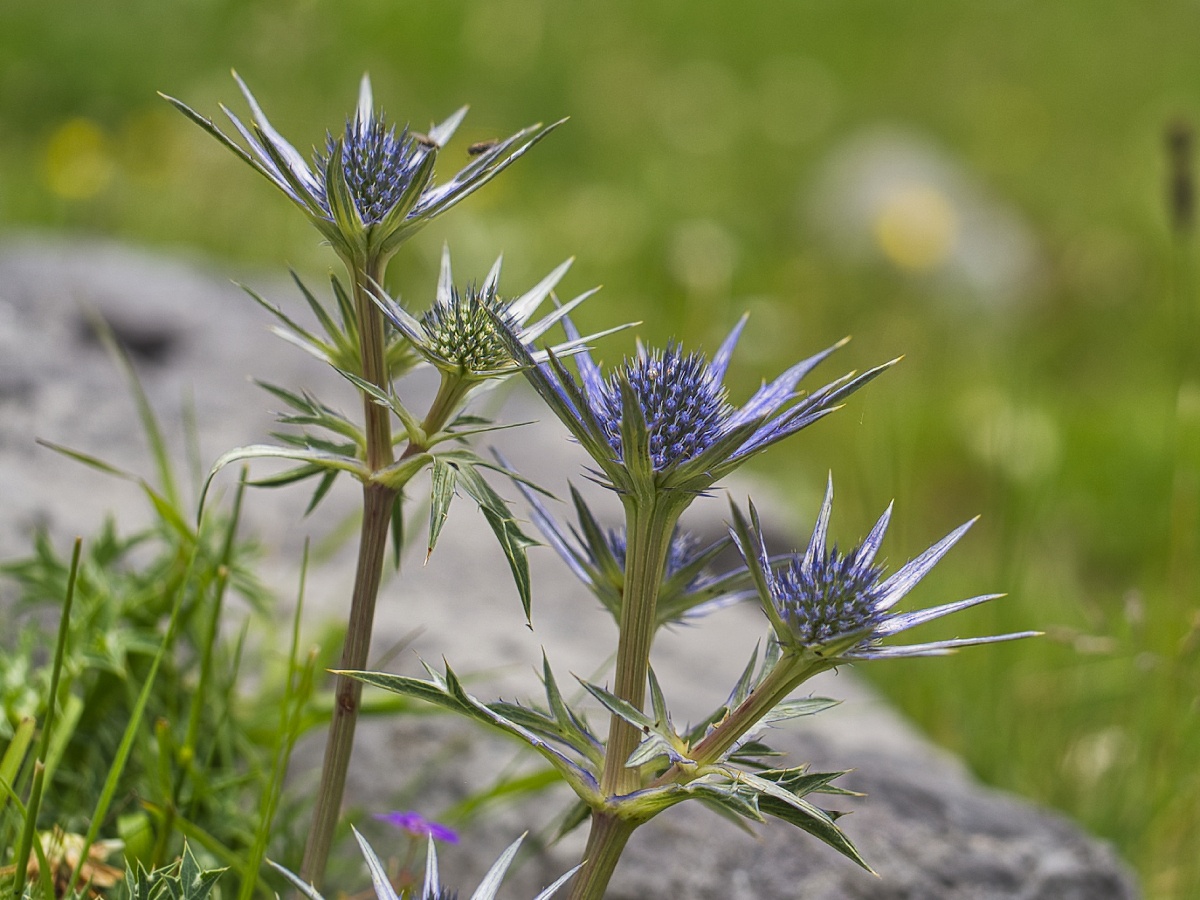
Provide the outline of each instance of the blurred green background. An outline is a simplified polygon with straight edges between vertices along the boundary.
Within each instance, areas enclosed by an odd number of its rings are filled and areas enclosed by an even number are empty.
[[[985,518],[913,599],[923,604],[998,589],[1011,594],[930,635],[1039,627],[1046,638],[965,653],[947,661],[879,664],[863,670],[939,741],[959,752],[985,780],[1061,809],[1115,844],[1140,872],[1148,897],[1200,897],[1200,619],[1197,602],[1200,502],[1200,379],[1197,374],[1195,237],[1168,186],[1186,174],[1189,131],[1200,115],[1200,7],[1184,0],[951,0],[758,3],[364,0],[116,0],[110,3],[0,1],[0,227],[91,234],[210,257],[224,271],[292,266],[317,275],[333,262],[289,203],[155,95],[161,89],[216,117],[219,101],[245,112],[228,68],[243,74],[280,130],[301,148],[317,143],[349,113],[364,69],[388,115],[419,128],[468,101],[474,109],[447,154],[538,120],[573,118],[526,159],[410,244],[391,268],[405,297],[428,294],[442,240],[452,237],[457,272],[478,272],[503,249],[508,286],[520,289],[570,254],[579,256],[567,291],[603,282],[604,294],[579,317],[586,328],[642,318],[647,339],[673,337],[712,349],[745,308],[752,315],[731,375],[738,401],[764,377],[850,332],[855,338],[827,375],[905,354],[906,360],[834,418],[763,459],[756,474],[775,480],[800,525],[811,520],[828,469],[839,487],[834,529],[844,543],[857,540],[892,497],[898,508],[886,552],[898,563],[977,512]],[[603,351],[612,358],[629,345],[614,338]]]

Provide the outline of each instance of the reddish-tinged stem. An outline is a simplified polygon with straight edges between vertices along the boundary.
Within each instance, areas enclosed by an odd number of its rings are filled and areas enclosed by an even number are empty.
[[[335,690],[335,700],[309,838],[300,874],[304,880],[320,887],[340,810],[353,744],[362,687],[362,683],[346,676],[337,676]],[[347,670],[363,670],[367,665],[374,612],[387,544],[388,531],[395,492],[376,484],[365,484],[363,490],[364,508],[358,562],[340,668]]]
[[[335,700],[311,827],[300,873],[302,878],[319,888],[322,883],[343,796],[358,715],[362,683],[345,676],[336,677]],[[363,484],[363,515],[357,566],[340,668],[344,670],[363,670],[367,666],[374,615],[396,490],[369,481]],[[357,314],[363,379],[387,391],[390,381],[385,358],[385,334],[382,314],[369,297],[367,290],[382,278],[383,261],[372,261],[362,265],[348,265],[354,278],[354,302]],[[367,466],[372,473],[384,468],[393,462],[390,412],[363,393]]]

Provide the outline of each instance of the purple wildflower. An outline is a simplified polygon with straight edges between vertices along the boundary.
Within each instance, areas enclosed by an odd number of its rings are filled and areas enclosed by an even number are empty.
[[[426,837],[448,843],[458,843],[459,838],[457,832],[446,826],[426,818],[416,811],[392,811],[394,812],[373,815],[375,819],[386,822],[409,833],[412,837],[421,838]]]

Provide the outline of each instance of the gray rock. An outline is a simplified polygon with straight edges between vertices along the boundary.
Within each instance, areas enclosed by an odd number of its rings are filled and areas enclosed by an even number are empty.
[[[37,436],[97,455],[141,474],[151,470],[125,383],[93,336],[80,304],[100,311],[131,349],[152,401],[176,436],[184,398],[193,398],[204,466],[226,449],[264,439],[275,403],[247,380],[252,376],[315,392],[350,410],[356,398],[334,374],[268,333],[268,316],[223,277],[194,264],[100,243],[10,236],[0,239],[0,481],[6,514],[0,518],[0,556],[24,553],[31,527],[42,523],[65,547],[74,533],[88,534],[110,510],[129,530],[147,517],[137,488],[73,464],[34,443]],[[650,898],[945,898],[954,900],[1137,897],[1133,880],[1113,852],[1059,816],[977,784],[956,759],[932,746],[848,670],[813,681],[812,692],[845,700],[840,707],[769,737],[795,761],[853,771],[842,783],[869,796],[836,804],[854,811],[845,828],[881,875],[877,879],[786,824],[771,823],[750,836],[700,807],[671,809],[634,835],[609,894],[622,900]],[[534,627],[526,628],[501,555],[467,500],[459,500],[437,551],[427,565],[408,564],[401,579],[385,582],[374,639],[378,652],[406,640],[413,650],[388,663],[390,669],[418,675],[417,659],[448,659],[460,673],[479,673],[469,687],[485,698],[534,696],[543,645],[561,681],[605,671],[616,629],[546,549],[534,552]],[[518,756],[515,746],[444,717],[410,717],[362,724],[348,794],[363,812],[359,822],[397,802],[433,813],[485,784]],[[679,720],[701,716],[721,701],[765,631],[759,612],[743,607],[722,612],[695,627],[664,633],[655,647],[655,666]],[[284,598],[295,591],[297,550],[306,536],[325,537],[354,513],[358,492],[348,483],[336,489],[319,518],[305,521],[303,490],[258,492],[248,502],[247,522],[267,543],[266,576]],[[561,793],[502,810],[442,854],[444,879],[467,887],[519,831],[544,829],[569,799]],[[505,434],[502,448],[516,465],[558,492],[582,467],[581,455],[555,421]],[[306,610],[311,623],[341,616],[351,577],[352,548],[344,547],[310,575]],[[577,860],[585,837],[582,829],[513,872],[505,896],[529,896]],[[506,421],[537,419],[543,413],[518,385],[508,398]],[[721,526],[722,500],[698,502],[689,525],[715,533]],[[294,289],[276,277],[250,280],[270,298],[299,310]],[[319,738],[299,750],[293,769],[302,789],[320,755]],[[395,836],[372,830],[381,854]],[[600,491],[597,506],[614,507]]]

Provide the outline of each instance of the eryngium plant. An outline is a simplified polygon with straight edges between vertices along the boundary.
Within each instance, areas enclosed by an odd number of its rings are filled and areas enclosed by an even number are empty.
[[[579,797],[568,825],[592,821],[587,847],[571,892],[574,900],[601,898],[626,843],[636,827],[682,800],[698,799],[728,815],[757,821],[776,816],[809,832],[865,867],[865,862],[830,812],[810,798],[848,793],[832,783],[842,773],[775,767],[775,753],[751,734],[765,725],[822,711],[834,703],[823,698],[787,699],[805,679],[839,664],[888,656],[941,654],[967,644],[1013,639],[1026,633],[894,647],[885,641],[909,627],[994,598],[989,594],[909,614],[891,610],[966,529],[958,529],[888,578],[874,561],[890,515],[886,513],[862,544],[846,555],[825,546],[833,493],[829,492],[805,555],[769,559],[753,507],[748,520],[735,506],[730,538],[742,552],[746,569],[718,579],[704,573],[717,549],[696,547],[676,529],[685,508],[743,463],[830,413],[895,361],[804,391],[799,383],[842,342],[798,363],[758,389],[740,406],[731,401],[723,381],[746,320],[742,318],[711,358],[675,344],[639,351],[605,375],[567,316],[582,296],[529,324],[565,270],[565,264],[515,301],[501,298],[498,264],[481,284],[455,285],[446,253],[433,307],[419,315],[385,294],[386,261],[409,235],[510,164],[551,129],[534,126],[488,148],[446,183],[435,185],[432,166],[462,118],[461,111],[423,135],[386,124],[364,78],[356,113],[307,160],[276,132],[243,84],[253,123],[228,115],[245,146],[178,101],[171,101],[273,183],[304,212],[348,266],[350,293],[334,285],[340,321],[306,295],[327,336],[310,334],[274,308],[293,340],[333,365],[362,392],[362,426],[307,395],[272,387],[296,412],[286,419],[307,429],[285,447],[243,448],[221,460],[272,455],[299,463],[276,483],[322,475],[317,500],[336,471],[351,471],[364,485],[363,527],[347,642],[310,844],[297,886],[313,900],[320,896],[303,881],[320,882],[340,802],[362,682],[440,705],[518,737],[548,761]],[[582,684],[609,717],[606,739],[565,699],[548,662],[543,662],[544,704],[483,703],[468,693],[450,666],[423,679],[363,671],[389,521],[396,520],[403,489],[425,468],[431,469],[430,548],[459,486],[478,502],[505,550],[529,615],[527,537],[479,469],[499,468],[460,446],[460,439],[492,426],[458,413],[469,394],[516,370],[521,372],[593,460],[589,475],[616,494],[626,515],[623,528],[605,533],[576,494],[579,531],[564,532],[528,490],[539,529],[618,621],[616,664],[612,685]],[[698,725],[678,730],[649,660],[656,629],[694,611],[745,597],[752,586],[773,629],[761,662],[756,651],[726,700]],[[393,377],[421,361],[435,367],[441,379],[437,397],[423,419],[394,390]],[[381,900],[397,900],[373,852],[360,840]],[[432,847],[423,900],[445,900]],[[493,896],[514,844],[475,894],[479,900]],[[560,321],[568,340],[540,350],[533,342]],[[393,415],[405,436],[392,440]]]
[[[625,561],[614,694],[638,709],[644,705],[650,646],[658,623],[657,598],[676,523],[691,501],[746,461],[835,410],[842,400],[892,365],[887,363],[859,375],[850,373],[810,393],[800,393],[798,383],[844,341],[797,364],[761,388],[740,408],[729,403],[723,379],[746,321],[744,316],[724,341],[711,361],[674,343],[659,351],[642,347],[606,378],[586,350],[577,354],[578,382],[555,353],[545,363],[534,359],[511,332],[510,341],[514,356],[525,361],[527,379],[590,455],[605,483],[619,495],[625,510]],[[637,779],[623,763],[637,744],[637,731],[613,714],[603,792],[621,795],[635,789]]]
[[[613,490],[626,510],[625,528],[606,531],[574,490],[578,527],[559,526],[533,491],[524,490],[537,528],[619,622],[617,661],[612,687],[583,682],[583,688],[611,715],[607,740],[592,727],[583,711],[567,703],[547,660],[543,664],[543,704],[485,703],[470,695],[450,666],[423,679],[375,673],[356,673],[366,682],[440,705],[524,739],[573,787],[580,801],[567,825],[591,819],[591,834],[571,898],[593,900],[602,896],[626,842],[638,826],[674,804],[691,798],[752,822],[778,817],[814,835],[864,867],[868,865],[836,822],[838,815],[813,799],[849,793],[833,784],[840,772],[811,772],[805,765],[777,768],[773,751],[752,735],[767,725],[820,712],[835,703],[824,698],[787,699],[806,679],[840,664],[888,656],[943,654],[964,645],[1019,638],[1028,632],[889,648],[883,641],[910,627],[995,598],[990,594],[911,613],[894,613],[893,608],[967,530],[959,528],[887,578],[875,561],[891,512],[885,513],[862,544],[847,554],[825,547],[833,496],[831,486],[805,553],[769,558],[753,507],[749,520],[734,506],[730,539],[741,552],[747,568],[715,581],[703,571],[715,552],[679,539],[678,518],[688,505],[741,463],[834,410],[843,399],[891,364],[842,377],[808,394],[797,383],[837,346],[790,368],[737,408],[722,384],[742,322],[710,361],[673,343],[661,350],[643,349],[605,376],[585,349],[575,354],[577,377],[555,351],[536,359],[501,317],[493,317],[532,384],[593,459],[593,478]],[[755,652],[727,699],[699,724],[681,730],[674,725],[669,704],[648,662],[654,631],[671,618],[660,613],[660,602],[676,614],[755,595],[773,627],[761,662]]]
[[[309,160],[273,127],[251,91],[234,74],[252,114],[248,124],[225,108],[238,140],[176,98],[165,98],[281,191],[305,215],[345,264],[350,278],[349,297],[334,283],[338,309],[327,312],[306,289],[305,295],[327,335],[317,336],[272,307],[292,340],[332,364],[361,391],[362,423],[353,422],[311,396],[283,388],[269,388],[293,409],[283,420],[307,427],[304,435],[282,437],[288,446],[243,448],[221,458],[218,467],[234,459],[264,456],[292,460],[300,465],[269,481],[274,485],[319,475],[314,504],[320,500],[339,471],[352,473],[363,485],[363,518],[341,667],[359,670],[366,662],[389,529],[399,545],[404,487],[423,469],[433,467],[433,510],[443,514],[459,485],[480,504],[511,565],[528,616],[528,576],[523,553],[528,544],[502,498],[484,480],[479,470],[492,467],[461,446],[433,455],[437,444],[491,427],[458,415],[468,392],[482,381],[513,372],[501,358],[505,349],[488,334],[491,315],[513,326],[524,323],[566,269],[561,267],[513,308],[504,306],[495,294],[496,268],[482,292],[450,290],[447,258],[432,319],[419,334],[402,308],[381,296],[386,267],[396,250],[421,227],[489,181],[557,126],[531,126],[474,154],[466,166],[440,185],[434,178],[434,165],[465,115],[464,107],[424,134],[391,125],[376,108],[369,78],[363,76],[356,110],[342,128],[330,129]],[[348,769],[361,691],[359,682],[340,677],[302,875],[318,884],[322,881]],[[454,365],[426,416],[412,414],[393,390],[392,377],[411,366],[418,355]],[[398,416],[408,440],[397,455],[390,416]],[[390,333],[386,310],[401,339]]]

